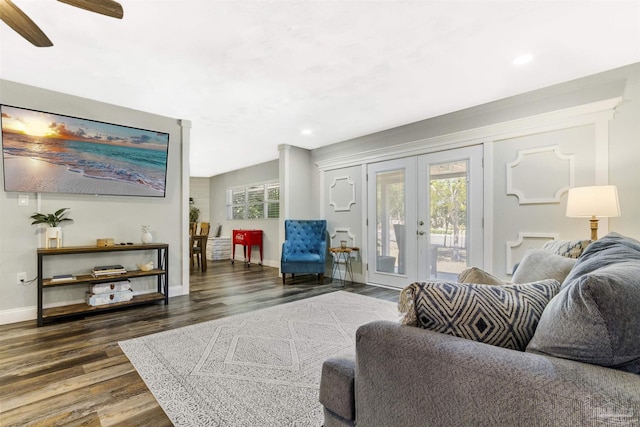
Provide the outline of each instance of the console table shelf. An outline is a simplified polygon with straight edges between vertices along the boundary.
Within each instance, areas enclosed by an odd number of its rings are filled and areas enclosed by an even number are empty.
[[[94,277],[91,275],[76,275],[75,279],[55,281],[48,279],[43,279],[42,287],[51,287],[78,284],[92,284],[113,282],[119,280],[138,277],[157,276],[165,273],[165,271],[161,269],[152,269],[154,270],[144,271],[139,270],[129,271],[125,274],[112,275],[108,276]]]
[[[160,293],[149,293],[147,294],[137,295],[130,301],[109,304],[98,306],[90,306],[84,303],[48,308],[43,310],[43,319],[48,320],[67,318],[71,316],[75,316],[80,314],[104,312],[110,311],[124,307],[153,303],[164,300],[164,295]]]
[[[101,313],[138,305],[154,303],[161,301],[168,305],[168,244],[160,243],[153,243],[149,244],[141,244],[97,247],[99,246],[77,246],[47,249],[43,248],[37,250],[38,266],[38,294],[37,323],[40,327],[47,321],[73,317],[84,314]],[[44,278],[44,257],[92,253],[96,254],[133,251],[149,251],[154,249],[157,253],[157,268],[148,271],[136,270],[128,271],[123,274],[95,277],[89,274],[76,275],[74,279],[54,281],[50,278]],[[142,277],[157,277],[157,292],[135,295],[131,301],[94,306],[82,303],[48,308],[43,307],[45,289],[62,286],[74,286],[104,283],[127,279],[133,279]]]

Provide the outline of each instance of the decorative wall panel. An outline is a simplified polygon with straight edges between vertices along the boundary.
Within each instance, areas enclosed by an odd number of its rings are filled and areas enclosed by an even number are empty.
[[[350,228],[335,228],[333,232],[330,235],[330,243],[331,247],[336,247],[340,246],[340,242],[343,240],[347,242],[347,247],[355,247],[356,245],[355,236],[351,233]]]
[[[562,194],[575,184],[575,163],[573,154],[564,154],[560,152],[560,146],[541,147],[523,150],[519,150],[517,158],[512,162],[506,164],[507,194],[518,196],[519,204],[559,203]]]
[[[351,180],[349,176],[344,177],[335,178],[335,179],[329,190],[329,204],[334,207],[334,211],[351,211],[351,205],[356,204],[355,195],[355,183]]]

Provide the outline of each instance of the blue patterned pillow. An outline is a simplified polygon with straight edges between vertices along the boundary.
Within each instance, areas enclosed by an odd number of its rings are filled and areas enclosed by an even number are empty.
[[[477,284],[466,284],[443,282],[417,282],[410,285],[402,291],[398,309],[406,314],[402,323],[417,326],[438,332],[506,348],[523,351],[533,336],[539,320],[546,305],[559,291],[560,285],[558,281],[550,279],[533,283],[496,286]]]

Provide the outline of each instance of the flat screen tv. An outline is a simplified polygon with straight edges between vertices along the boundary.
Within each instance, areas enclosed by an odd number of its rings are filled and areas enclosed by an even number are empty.
[[[165,197],[169,134],[165,133],[5,105],[1,105],[2,142],[4,186],[5,192],[54,193]]]

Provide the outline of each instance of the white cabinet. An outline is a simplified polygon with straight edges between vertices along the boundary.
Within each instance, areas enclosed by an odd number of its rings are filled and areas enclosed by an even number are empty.
[[[226,260],[230,259],[231,255],[231,237],[220,236],[222,237],[210,237],[207,243],[206,258],[209,260]]]

